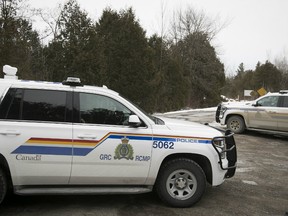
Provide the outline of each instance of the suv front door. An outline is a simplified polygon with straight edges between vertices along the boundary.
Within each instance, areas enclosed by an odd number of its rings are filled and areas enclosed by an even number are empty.
[[[152,131],[150,127],[143,122],[138,128],[129,127],[128,122],[129,115],[136,114],[112,96],[103,95],[86,92],[74,93],[75,110],[78,111],[73,125],[73,142],[74,140],[73,163],[70,184],[131,184],[144,184],[147,177],[150,166],[152,146]]]
[[[277,96],[267,96],[257,101],[257,102],[254,108],[248,111],[248,115],[249,127],[254,128],[276,130],[278,129],[277,120],[278,122],[277,117],[279,97]]]

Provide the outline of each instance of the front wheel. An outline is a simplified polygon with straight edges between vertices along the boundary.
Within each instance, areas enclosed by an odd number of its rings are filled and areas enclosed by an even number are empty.
[[[156,186],[156,190],[161,200],[167,204],[174,207],[189,207],[191,206],[200,200],[206,188],[206,179],[205,174],[200,166],[192,160],[183,158],[178,158],[180,159],[175,159],[166,163],[161,169],[158,177]]]
[[[1,168],[0,169],[0,205],[4,199],[7,192],[7,180],[5,174]]]
[[[243,118],[239,116],[234,116],[236,115],[229,117],[229,119],[227,121],[227,128],[233,132],[237,134],[243,133],[245,129],[245,124]]]

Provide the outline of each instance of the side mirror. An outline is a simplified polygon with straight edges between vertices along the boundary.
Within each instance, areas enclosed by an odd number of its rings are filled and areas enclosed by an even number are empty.
[[[128,122],[130,126],[135,127],[139,127],[141,124],[141,122],[138,116],[136,115],[130,115],[129,118]]]
[[[253,102],[252,106],[256,107],[261,106],[262,106],[262,105],[258,103],[258,101],[254,102]]]
[[[263,106],[263,104],[261,104],[257,102],[251,105],[255,107],[260,107]],[[264,105],[265,106],[265,105]]]

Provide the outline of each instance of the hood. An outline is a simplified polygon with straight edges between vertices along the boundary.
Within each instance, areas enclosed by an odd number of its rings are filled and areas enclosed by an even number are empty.
[[[161,117],[161,118],[165,123],[165,125],[173,134],[183,136],[191,136],[207,138],[212,138],[216,136],[223,136],[223,134],[219,131],[213,128],[199,123],[181,120],[168,118]]]
[[[255,101],[247,101],[245,102],[226,102],[222,103],[223,106],[228,107],[235,107],[235,108],[239,107],[243,107],[252,106],[253,103],[255,103]]]

